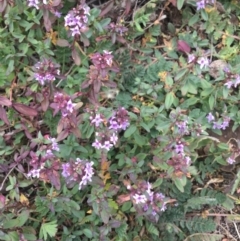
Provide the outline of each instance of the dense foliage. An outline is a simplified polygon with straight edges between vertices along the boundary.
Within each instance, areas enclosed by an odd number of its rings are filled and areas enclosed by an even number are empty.
[[[240,177],[238,167],[240,151],[239,128],[240,121],[239,100],[240,69],[239,26],[240,6],[238,1],[195,0],[97,1],[59,0],[1,0],[0,5],[0,89],[0,240],[12,241],[39,240],[143,241],[148,240],[168,241],[221,240],[231,237],[219,230],[220,221],[216,217],[227,217],[229,222],[239,219],[234,213],[237,209]]]

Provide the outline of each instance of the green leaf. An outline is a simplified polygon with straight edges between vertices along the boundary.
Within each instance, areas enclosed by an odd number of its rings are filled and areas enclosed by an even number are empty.
[[[57,231],[57,221],[55,220],[47,223],[42,223],[40,230],[40,238],[44,238],[44,240],[47,240],[48,236],[53,237],[56,235]]]
[[[106,19],[102,19],[100,22],[100,23],[102,27],[103,28],[107,26],[111,21],[111,18],[104,18]]]
[[[168,110],[172,105],[174,101],[174,93],[172,92],[168,92],[170,93],[167,93],[165,100],[165,108]]]
[[[131,136],[137,129],[135,125],[131,125],[124,133],[124,137],[127,138]]]
[[[209,104],[210,110],[213,110],[215,102],[215,99],[213,95],[212,94],[209,98]]]
[[[92,238],[92,231],[88,229],[83,229],[84,236],[85,234],[87,238]]]
[[[110,216],[108,212],[106,210],[102,210],[100,213],[101,218],[104,223],[107,224],[109,221]]]
[[[185,0],[177,0],[177,6],[178,10],[181,10],[184,4]]]
[[[186,181],[187,181],[186,177],[181,177],[183,178],[176,178],[174,181],[174,182],[176,186],[179,190],[179,191],[184,192],[184,186],[186,185]]]
[[[25,211],[22,211],[20,215],[15,219],[7,220],[3,223],[3,227],[6,229],[21,227],[25,224],[29,217],[29,211],[27,210],[23,210]]]
[[[188,68],[184,69],[183,69],[179,71],[178,71],[177,75],[175,77],[175,81],[177,81],[181,79],[189,70]]]
[[[196,14],[194,15],[190,18],[188,23],[190,27],[191,26],[192,26],[199,21],[199,16],[200,15]]]

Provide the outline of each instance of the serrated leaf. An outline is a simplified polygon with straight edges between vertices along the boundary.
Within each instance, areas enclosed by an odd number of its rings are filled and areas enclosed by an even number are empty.
[[[44,238],[44,240],[47,240],[48,236],[53,237],[56,235],[57,231],[57,221],[55,220],[47,223],[42,223],[40,230],[40,238]]]

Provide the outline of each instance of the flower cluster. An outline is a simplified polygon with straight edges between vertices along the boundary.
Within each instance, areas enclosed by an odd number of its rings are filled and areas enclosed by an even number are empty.
[[[66,180],[67,185],[72,187],[74,185],[77,183],[79,184],[79,190],[81,189],[89,183],[92,182],[92,177],[94,173],[93,167],[92,167],[94,163],[86,160],[82,160],[78,158],[77,158],[75,162],[71,161],[62,165],[62,175]]]
[[[112,66],[113,60],[113,54],[112,56],[111,52],[105,50],[104,49],[103,54],[97,53],[92,54],[92,56],[90,57],[94,66],[100,73],[102,78],[105,78],[107,75],[107,70]]]
[[[57,143],[55,138],[52,138],[48,136],[46,136],[45,138],[48,142],[49,140],[49,144],[44,145],[46,144],[40,146],[37,153],[36,153],[32,151],[30,153],[31,159],[29,163],[32,167],[33,169],[28,173],[28,177],[32,177],[35,178],[35,177],[39,178],[42,171],[44,171],[45,162],[54,158],[55,156],[53,152],[54,151],[59,151],[58,143]]]
[[[156,219],[156,221],[159,217],[158,213],[163,212],[167,209],[166,203],[166,197],[161,193],[156,193],[151,190],[153,185],[148,182],[144,181],[140,181],[136,185],[130,186],[132,185],[128,185],[128,190],[130,191],[132,200],[136,208],[139,212],[140,214],[144,214],[151,217]]]
[[[109,151],[113,146],[117,144],[118,138],[118,134],[116,134],[122,130],[126,130],[126,129],[129,125],[129,119],[128,112],[122,107],[121,107],[116,111],[115,111],[111,117],[106,121],[106,125],[102,125],[100,124],[104,122],[104,117],[99,114],[96,114],[94,118],[90,116],[91,122],[91,124],[93,124],[97,130],[95,134],[96,138],[92,146],[98,149]]]
[[[35,64],[33,68],[34,74],[34,78],[42,85],[46,84],[44,83],[47,82],[54,81],[56,76],[57,77],[60,74],[59,65],[55,63],[50,59],[43,59],[43,60]]]
[[[206,6],[207,4],[211,4],[212,3],[213,5],[214,1],[215,0],[200,0],[196,2],[197,7],[197,11],[198,10],[206,8]]]
[[[65,27],[68,27],[70,31],[72,36],[79,35],[81,35],[81,33],[86,32],[88,29],[87,25],[88,21],[88,19],[87,15],[91,15],[89,14],[90,8],[84,3],[80,5],[79,5],[75,8],[72,9],[65,17]]]
[[[61,0],[59,4],[53,4],[51,3],[55,0],[27,0],[28,5],[29,7],[33,7],[37,9],[44,9],[48,10],[53,13],[56,17],[60,18],[61,17],[61,13],[58,10],[62,7]]]
[[[75,104],[73,103],[70,97],[70,96],[64,94],[59,92],[57,92],[54,96],[54,104],[53,102],[50,106],[54,109],[54,115],[59,111],[61,111],[62,116],[65,117],[72,113],[73,113]]]
[[[229,89],[233,87],[236,88],[240,83],[240,75],[236,74],[238,75],[231,75],[231,81],[229,78],[228,80],[224,85]]]
[[[193,54],[189,54],[188,57],[188,63],[196,62],[200,65],[200,69],[202,69],[209,66],[210,62],[208,58],[206,57],[202,57],[198,58]]]
[[[122,24],[117,22],[116,24],[112,22],[112,24],[111,22],[108,26],[108,29],[112,32],[119,34],[121,36],[123,36],[124,33],[128,31],[128,28],[124,27]]]
[[[206,117],[209,123],[213,123],[213,127],[211,128],[216,129],[217,129],[221,130],[219,129],[225,130],[229,125],[231,119],[229,119],[231,118],[227,116],[223,116],[222,119],[217,120],[219,121],[215,121],[214,122],[215,118],[212,114],[213,113],[209,113]]]

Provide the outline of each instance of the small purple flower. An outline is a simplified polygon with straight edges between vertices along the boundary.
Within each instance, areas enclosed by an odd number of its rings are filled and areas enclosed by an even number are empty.
[[[49,139],[52,143],[52,150],[59,151],[58,143],[57,143],[55,138],[49,138]]]
[[[227,162],[231,165],[236,162],[235,160],[230,157],[227,159]]]
[[[217,122],[213,122],[213,129],[221,129],[222,128],[222,124]]]
[[[142,195],[136,194],[132,197],[135,199],[136,204],[143,204],[147,202],[147,199],[145,195]]]
[[[232,87],[233,83],[232,81],[229,81],[223,85],[225,86],[229,89]]]
[[[215,120],[215,117],[211,114],[213,113],[209,113],[206,118],[207,118],[208,122],[209,123]]]
[[[240,83],[240,75],[237,75],[235,80],[234,83],[234,87],[236,88]]]
[[[188,57],[188,63],[192,63],[195,59],[196,58],[194,54],[189,54]]]
[[[188,121],[186,120],[182,121],[180,121],[176,123],[176,124],[178,128],[179,133],[182,134],[188,134],[189,133],[187,123],[188,125]]]
[[[175,147],[175,152],[178,153],[184,153],[184,145],[180,143],[178,144],[176,144]]]
[[[62,164],[62,170],[63,168],[62,175],[62,176],[66,178],[70,176],[71,175],[70,170],[70,164],[68,163],[64,163],[66,164]]]
[[[92,182],[92,177],[94,173],[93,168],[94,167],[92,167],[94,163],[92,162],[87,162],[85,165],[85,170],[84,168],[85,174],[82,178],[81,182],[79,184],[79,190],[83,188],[81,187],[84,186],[88,184],[90,182]],[[81,159],[76,159],[79,160]]]
[[[103,145],[102,143],[102,148],[106,149],[108,151],[114,146],[109,142],[111,141],[105,141]]]
[[[221,129],[225,130],[229,125],[231,119],[229,117],[225,117],[222,119],[224,119],[221,125]]]
[[[43,84],[54,81],[56,76],[57,76],[60,74],[59,65],[54,63],[52,60],[48,59],[43,59],[43,60],[34,65],[32,68],[35,73],[34,72],[34,77],[41,85],[45,85]]]
[[[204,57],[200,57],[202,58],[198,59],[197,63],[200,65],[200,69],[204,69],[203,68],[208,66],[209,65],[209,61],[208,58]]]
[[[103,121],[103,119],[102,119],[100,114],[96,114],[95,118],[91,120],[91,124],[93,124],[94,122],[95,126],[95,127],[99,127],[99,126]]]
[[[95,142],[91,143],[93,144],[91,145],[97,149],[101,149],[102,147],[102,145],[96,138]]]
[[[115,132],[111,135],[110,140],[115,146],[118,140],[118,137]]]
[[[70,98],[69,101],[68,101],[66,106],[66,110],[71,113],[73,112],[74,106],[77,104],[73,104]]]
[[[203,0],[199,1],[195,4],[197,4],[197,10],[203,9],[207,6],[205,6],[205,2],[206,1]]]
[[[61,16],[61,12],[57,11],[55,11],[54,14],[57,18],[60,18]]]
[[[75,8],[74,8],[70,11],[68,13],[65,17],[65,26],[68,27],[71,32],[71,34],[74,38],[75,35],[81,35],[81,33],[86,31],[87,29],[87,25],[88,19],[86,15],[89,15],[89,11],[90,9],[86,4],[83,4],[79,5]]]
[[[39,1],[37,0],[28,0],[28,6],[31,7],[36,7],[34,8],[39,9],[39,5],[38,7],[39,3]]]

